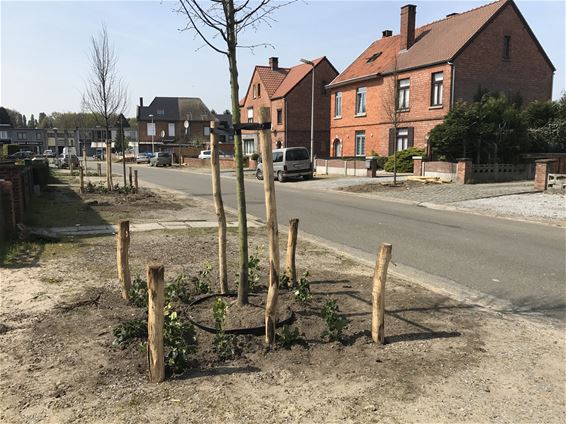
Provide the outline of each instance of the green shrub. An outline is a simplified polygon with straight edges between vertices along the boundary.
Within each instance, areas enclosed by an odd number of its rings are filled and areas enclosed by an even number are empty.
[[[413,163],[412,156],[422,156],[425,150],[413,147],[397,152],[396,156],[396,160],[397,164],[396,167],[397,172],[406,173],[413,172]],[[394,172],[394,155],[390,155],[386,162],[385,161],[384,170],[388,172]]]
[[[225,317],[228,304],[223,298],[217,297],[213,305],[213,314],[215,322],[215,327],[217,331],[213,344],[213,350],[221,360],[229,359],[235,355],[234,342],[234,337],[230,335],[225,334],[224,329]]]
[[[143,308],[147,308],[148,301],[148,297],[147,282],[140,277],[141,276],[136,276],[132,282],[131,288],[128,293],[129,295],[130,302],[137,307]]]
[[[165,299],[169,301],[180,301],[184,303],[189,303],[191,300],[191,296],[188,284],[187,277],[183,274],[179,274],[173,281],[166,285],[165,290]]]
[[[123,345],[135,339],[140,339],[144,340],[147,339],[147,324],[144,320],[136,319],[128,320],[123,322],[113,329],[113,333],[115,340],[113,341],[113,345]]]
[[[304,303],[309,302],[312,297],[310,289],[310,283],[308,279],[309,273],[310,272],[306,271],[296,284],[293,290],[293,293],[297,299]]]
[[[281,335],[279,335],[277,339],[277,343],[282,347],[286,349],[290,349],[292,345],[297,344],[304,344],[305,340],[299,332],[298,328],[294,328],[292,331],[288,325],[283,325]]]
[[[210,292],[210,274],[212,270],[212,266],[210,263],[206,263],[203,268],[203,269],[199,271],[198,276],[194,281],[196,293],[199,294],[206,294]]]
[[[257,153],[253,153],[250,158],[252,159],[250,160],[257,161],[259,157],[259,154]]]
[[[327,330],[322,333],[322,337],[328,337],[332,341],[339,341],[342,336],[342,332],[348,325],[348,320],[343,316],[338,314],[340,311],[335,299],[329,299],[325,304],[322,309],[321,315],[327,326]]]
[[[166,304],[164,314],[164,345],[166,350],[165,361],[166,366],[174,373],[179,373],[185,370],[189,364],[189,354],[196,352],[196,333],[193,325],[181,319],[176,312],[171,309],[171,304]]]

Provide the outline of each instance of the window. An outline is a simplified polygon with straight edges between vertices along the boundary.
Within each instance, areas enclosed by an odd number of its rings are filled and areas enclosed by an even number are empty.
[[[249,123],[253,123],[253,107],[249,107],[247,110],[247,122]]]
[[[503,43],[503,59],[510,59],[510,46],[511,36],[504,36]]]
[[[409,132],[407,128],[400,128],[397,130],[396,143],[397,147],[397,151],[401,151],[407,149],[409,146]]]
[[[157,115],[164,115],[164,109],[158,109],[157,111]]]
[[[356,92],[356,115],[365,115],[366,113],[366,87],[361,87],[363,88],[358,88]]]
[[[358,156],[365,156],[365,131],[356,131],[355,134],[355,155]]]
[[[204,127],[203,128],[203,135],[206,136],[210,136],[210,127],[206,126]]]
[[[175,123],[169,123],[168,126],[168,136],[171,137],[175,137]]]
[[[17,132],[17,139],[20,140],[25,140],[26,138],[26,133],[24,132]]]
[[[42,138],[42,134],[40,133],[36,133],[36,140],[41,140]]]
[[[277,109],[277,124],[282,124],[282,109]]]
[[[148,136],[154,136],[156,135],[155,130],[155,123],[152,123],[148,122],[147,125],[147,132]],[[102,138],[101,136],[100,138]]]
[[[279,162],[283,162],[283,152],[273,152],[272,157],[272,161],[275,163]]]
[[[287,161],[293,161],[308,160],[310,159],[309,155],[309,151],[305,148],[292,148],[287,150],[285,155]]]
[[[0,131],[0,139],[8,139],[8,132],[6,131]]]
[[[253,154],[255,150],[255,146],[254,139],[244,139],[243,141],[244,147],[243,145],[244,155],[249,155]]]
[[[383,52],[379,52],[375,53],[367,59],[366,63],[370,63],[375,61],[382,53]]]
[[[442,105],[443,101],[443,72],[432,73],[431,84],[431,106],[438,106]]]
[[[337,118],[341,117],[342,109],[342,92],[337,92],[335,95],[335,117]]]
[[[397,92],[398,104],[397,106],[398,110],[404,110],[409,109],[410,101],[409,103],[410,97],[410,81],[407,77],[407,79],[402,79],[398,81],[398,88]]]
[[[261,97],[261,86],[258,82],[257,87],[257,97]]]
[[[256,85],[253,85],[253,99],[256,99],[257,96]]]

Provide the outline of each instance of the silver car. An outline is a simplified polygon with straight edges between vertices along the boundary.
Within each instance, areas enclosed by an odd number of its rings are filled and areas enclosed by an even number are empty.
[[[154,154],[150,160],[149,165],[152,166],[171,166],[172,164],[172,157],[170,153],[168,152],[158,152]]]
[[[292,177],[302,177],[306,180],[313,178],[313,169],[310,160],[309,151],[303,147],[292,147],[273,150],[273,172],[278,181],[283,182]],[[256,175],[257,179],[262,180],[263,178],[263,165],[260,161],[257,166]]]

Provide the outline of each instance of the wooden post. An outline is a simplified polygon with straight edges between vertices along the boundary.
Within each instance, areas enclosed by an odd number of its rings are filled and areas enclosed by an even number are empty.
[[[102,175],[101,166],[101,164],[99,163],[97,163],[97,173],[99,177]]]
[[[134,170],[134,181],[135,193],[138,193],[139,186],[138,185],[138,169]]]
[[[117,262],[118,278],[121,283],[122,296],[124,300],[129,300],[129,291],[131,287],[131,279],[129,267],[129,254],[130,236],[129,221],[125,220],[120,220],[117,236]]]
[[[372,338],[375,343],[384,344],[385,340],[384,325],[385,295],[385,287],[388,265],[391,258],[392,245],[387,243],[382,243],[380,247],[373,278],[372,303]]]
[[[153,383],[159,383],[165,380],[164,347],[164,338],[163,334],[164,326],[164,269],[163,265],[149,265],[147,269],[148,301],[148,351],[149,381]]]
[[[226,256],[226,241],[227,225],[221,190],[220,169],[219,159],[218,138],[216,131],[216,121],[210,121],[211,170],[212,180],[212,188],[215,210],[218,221],[218,249],[219,271],[219,277],[220,293],[228,293],[227,261]]]
[[[133,172],[131,165],[129,168],[129,183],[130,187],[133,187],[133,174],[132,170]]]
[[[274,344],[275,332],[275,327],[277,323],[278,278],[280,266],[279,249],[279,239],[277,215],[273,168],[271,136],[271,129],[259,131],[263,168],[263,178],[266,210],[269,250],[270,271],[265,320],[266,322],[266,343],[270,345]],[[260,108],[260,123],[266,123],[270,122],[269,108]]]
[[[80,185],[80,192],[82,195],[85,191],[84,186],[84,169],[83,167],[79,167]]]
[[[285,268],[288,279],[288,285],[290,289],[296,284],[297,280],[296,266],[295,262],[296,250],[297,235],[298,231],[299,219],[295,218],[289,221],[288,239],[287,248],[286,259],[286,263]]]
[[[86,145],[85,143],[83,150],[83,158],[84,168],[88,175],[87,158],[87,152]]]

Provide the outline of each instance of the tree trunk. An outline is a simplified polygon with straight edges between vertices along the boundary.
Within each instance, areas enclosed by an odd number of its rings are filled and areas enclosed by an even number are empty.
[[[125,220],[120,220],[117,236],[117,259],[118,277],[121,284],[122,296],[124,300],[129,300],[129,293],[131,286],[131,278],[129,266],[129,254],[130,236],[129,221]]]
[[[289,221],[288,240],[286,256],[286,263],[285,268],[286,274],[288,278],[288,287],[291,288],[296,284],[297,280],[296,266],[295,262],[296,250],[297,236],[299,223],[299,219],[295,218]]]
[[[375,343],[384,344],[385,340],[384,326],[385,286],[388,266],[391,256],[392,245],[387,243],[383,243],[380,248],[379,254],[376,263],[373,279],[372,302],[372,338]]]
[[[165,378],[164,353],[164,337],[163,333],[164,325],[164,267],[160,265],[147,266],[148,304],[148,354],[149,376],[150,382],[155,383],[162,382]]]
[[[111,139],[108,139],[109,130],[109,126],[107,123],[106,128],[106,170],[107,176],[106,174],[107,182],[107,187],[110,192],[113,188],[112,171],[112,162],[111,158],[112,152],[111,143]]]
[[[263,177],[266,211],[269,250],[270,276],[266,308],[266,343],[271,345],[274,341],[275,327],[277,323],[277,306],[278,278],[280,266],[279,247],[279,238],[274,180],[271,135],[271,130],[262,130],[260,133],[260,146],[262,155],[263,171]],[[268,123],[270,119],[268,108],[261,108],[260,113],[260,123]]]
[[[126,168],[125,151],[124,147],[124,143],[122,140],[122,153],[123,171],[123,187],[126,188],[127,184]]]
[[[230,76],[232,116],[233,123],[236,130],[234,136],[235,162],[236,168],[236,187],[238,211],[239,236],[239,274],[238,297],[238,304],[243,305],[248,304],[249,300],[248,269],[248,240],[247,217],[244,180],[241,132],[238,128],[240,121],[239,91],[238,74],[236,54],[236,47],[237,43],[233,2],[227,2],[227,18],[228,56]]]
[[[220,171],[218,144],[218,137],[216,133],[216,121],[210,121],[211,166],[212,180],[212,187],[216,214],[218,219],[218,245],[219,277],[220,293],[228,293],[227,263],[226,252],[227,225],[221,190]]]

